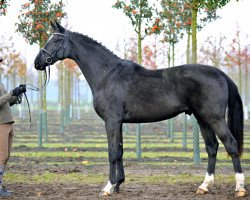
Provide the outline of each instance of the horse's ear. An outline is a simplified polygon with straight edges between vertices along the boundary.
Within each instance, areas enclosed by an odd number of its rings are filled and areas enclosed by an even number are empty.
[[[62,27],[56,20],[55,22],[57,27],[59,31],[59,32],[64,33],[65,31],[64,27]]]
[[[57,29],[57,26],[54,24],[52,23],[54,22],[50,21],[51,26],[54,31],[58,30]]]

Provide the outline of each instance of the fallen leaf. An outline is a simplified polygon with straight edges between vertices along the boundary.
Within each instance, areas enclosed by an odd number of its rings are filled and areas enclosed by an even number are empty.
[[[83,165],[87,165],[89,161],[86,160],[81,162]]]

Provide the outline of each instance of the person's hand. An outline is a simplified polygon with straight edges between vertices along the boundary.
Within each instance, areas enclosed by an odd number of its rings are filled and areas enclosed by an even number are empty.
[[[11,91],[12,96],[16,96],[17,98],[21,93],[22,95],[22,88],[21,87],[17,87]]]
[[[23,94],[24,93],[26,92],[26,85],[21,84],[21,85],[18,86],[21,88]]]

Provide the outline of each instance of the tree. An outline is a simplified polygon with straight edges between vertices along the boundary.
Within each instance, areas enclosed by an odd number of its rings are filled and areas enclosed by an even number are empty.
[[[248,102],[249,102],[248,98],[248,94],[249,94],[248,90],[249,86],[248,88],[249,80],[248,81],[249,77],[248,79],[249,75],[249,71],[248,67],[249,69],[250,58],[249,45],[246,45],[243,49],[242,53],[243,61],[243,66],[245,70],[244,69],[245,73],[244,72],[245,76],[245,98],[244,102],[246,106],[248,106]]]
[[[218,17],[216,13],[216,10],[226,5],[230,0],[211,1],[212,0],[192,0],[190,4],[190,6],[192,10],[192,63],[196,63],[197,61],[197,29],[199,29],[203,27],[207,22],[211,22],[213,20],[217,19]],[[207,16],[203,18],[201,18],[201,20],[200,24],[196,23],[198,22],[197,19],[198,14],[202,12],[203,9],[207,14]]]
[[[52,4],[50,0],[28,0],[28,2],[22,5],[22,9],[20,10],[20,14],[18,17],[21,23],[17,23],[17,32],[21,33],[24,37],[31,45],[35,43],[39,45],[39,47],[45,46],[44,45],[48,38],[51,33],[50,26],[50,21],[55,21],[56,19],[59,23],[60,22],[62,18],[66,16],[66,13],[63,12],[63,9],[64,5],[62,0],[61,0],[57,3]]]
[[[81,119],[80,106],[81,97],[80,96],[80,77],[82,73],[79,71],[79,67],[76,67],[73,76],[74,74],[73,84],[75,87],[74,91],[74,95],[73,112],[73,117],[78,120]]]
[[[138,56],[138,64],[142,65],[142,41],[147,35],[146,27],[147,27],[153,14],[152,13],[152,7],[148,5],[148,1],[146,0],[118,0],[112,8],[121,9],[127,17],[129,17],[136,33],[137,33],[138,44],[137,48]],[[138,124],[137,129],[137,158],[141,160],[141,141],[140,124]],[[145,29],[145,33],[143,35],[142,29],[144,25]]]
[[[157,68],[154,55],[155,55],[153,50],[151,46],[150,48],[150,45],[147,45],[143,47],[143,56],[144,54],[143,64],[146,68],[150,68],[155,69]]]
[[[231,43],[230,44],[230,50],[226,51],[226,55],[225,59],[226,65],[232,68],[235,66],[237,67],[238,73],[238,85],[241,96],[243,95],[242,91],[243,91],[242,77],[243,65],[245,65],[246,72],[244,73],[248,74],[248,71],[247,64],[249,61],[249,57],[248,46],[242,47],[241,41],[240,38],[240,31],[239,28],[236,32],[235,38],[233,38]],[[246,77],[246,82],[248,82],[248,80]],[[246,103],[245,101],[244,103]]]
[[[114,8],[118,9],[122,9],[125,15],[129,17],[136,33],[137,33],[138,45],[138,64],[142,64],[142,40],[147,36],[147,32],[145,31],[144,35],[142,31],[143,25],[145,28],[144,30],[148,30],[146,28],[152,16],[152,7],[149,6],[147,0],[118,0],[113,7]]]
[[[59,95],[58,99],[59,97],[60,113],[60,134],[64,135],[65,118],[64,115],[65,117],[64,105],[65,101],[64,97],[65,93],[64,86],[64,67],[63,62],[58,62],[60,63],[56,65],[58,70],[58,85],[59,91]]]
[[[7,81],[6,88],[7,90],[15,88],[18,84],[27,82],[26,81],[27,73],[27,68],[25,60],[23,58],[20,53],[15,50],[13,40],[12,42],[12,37],[7,38],[3,36],[2,36],[0,40],[0,54],[3,59],[3,61],[0,65],[0,82],[2,82],[2,76],[3,74],[6,79],[6,83]],[[19,115],[23,120],[25,116],[21,105],[19,105]],[[13,113],[16,113],[18,107],[13,107]]]
[[[190,1],[184,0],[179,0],[175,1],[171,0],[161,0],[160,4],[160,8],[157,9],[157,13],[158,17],[155,21],[154,26],[159,27],[154,33],[162,33],[164,38],[163,41],[169,43],[172,49],[172,55],[168,57],[172,59],[172,66],[174,66],[174,61],[175,53],[174,51],[175,45],[179,40],[183,38],[184,34],[187,34],[188,38],[187,45],[187,63],[190,63],[189,57],[190,41],[192,21],[192,6]],[[218,17],[214,13],[214,11],[202,10],[203,15],[200,19],[198,28],[201,29],[207,21]],[[205,17],[204,15],[205,12]]]
[[[224,45],[223,43],[226,38],[225,36],[220,35],[220,36],[219,40],[210,36],[206,40],[203,44],[199,52],[200,52],[199,61],[202,63],[211,65],[218,68],[222,66],[224,61],[224,54],[225,52]]]
[[[15,50],[9,54],[9,60],[7,72],[8,76],[12,78],[12,89],[21,83],[26,83],[27,71],[27,67],[26,63],[20,54],[20,52],[17,53]],[[19,103],[19,117],[23,119],[25,118],[23,107]]]
[[[66,92],[65,93],[65,125],[69,125],[70,123],[70,119],[71,107],[73,93],[72,88],[74,88],[73,81],[72,82],[74,73],[75,72],[77,68],[77,64],[73,60],[69,59],[65,59],[63,62],[65,67],[65,78],[64,85],[65,83],[65,88],[64,88]]]
[[[10,61],[10,52],[11,54],[14,50],[13,49],[14,44],[12,40],[12,37],[7,38],[4,36],[3,35],[0,39],[0,54],[2,59],[3,57],[3,61],[4,62],[0,63],[0,80],[2,79],[2,75],[4,71],[4,66],[8,66],[8,64]],[[8,90],[9,88],[8,81],[7,79],[7,84],[6,89]]]
[[[53,3],[49,0],[27,0],[27,3],[23,4],[18,17],[20,21],[17,25],[17,32],[21,33],[26,40],[31,44],[38,44],[40,48],[43,47],[48,38],[51,33],[49,21],[53,21],[56,20],[60,22],[62,18],[66,15],[63,11],[64,4],[62,0],[57,3]],[[46,90],[40,92],[40,96],[39,129],[39,146],[42,147],[42,139],[41,141],[42,133],[42,129],[44,129],[44,133],[46,138],[48,133],[47,122],[47,117],[46,94]],[[38,85],[41,86],[44,78],[40,72],[38,80]]]
[[[133,37],[132,36],[126,44],[125,43],[125,47],[124,58],[127,59],[128,59],[136,63],[138,62],[138,51],[137,53],[138,46],[137,39]]]
[[[207,0],[191,0],[190,7],[192,11],[192,30],[191,28],[192,34],[192,63],[197,63],[197,29],[199,29],[203,26],[197,23],[197,16],[199,12],[203,9],[207,13],[206,17],[201,19],[201,22],[204,24],[218,18],[216,14],[216,9],[221,8],[227,4],[230,0],[213,1]],[[197,122],[193,115],[193,126],[194,156],[194,162],[197,164],[201,163],[200,162],[199,147],[199,130]]]
[[[158,12],[160,17],[155,20],[154,26],[158,27],[159,28],[154,31],[154,33],[162,33],[164,38],[163,37],[163,41],[168,43],[169,45],[169,52],[168,50],[169,56],[168,55],[169,60],[171,57],[173,63],[169,65],[174,66],[175,58],[175,46],[178,41],[183,37],[183,33],[181,27],[181,21],[180,23],[182,12],[182,2],[180,1],[162,0],[161,2],[161,6],[162,10]],[[170,46],[172,49],[172,54],[170,57]],[[170,64],[170,59],[169,61]]]
[[[157,17],[154,21],[153,27],[151,28],[150,33],[159,34],[163,35],[163,39],[162,40],[163,42],[168,44],[167,59],[168,57],[168,67],[174,66],[175,64],[175,46],[179,40],[183,37],[183,32],[181,28],[182,23],[181,22],[181,18],[183,14],[182,3],[182,1],[161,0],[160,3],[160,9],[156,9]],[[173,143],[174,139],[174,119],[171,119],[167,121],[168,125],[167,124],[168,130],[167,128],[168,136],[170,138]]]
[[[1,0],[0,3],[0,16],[4,15],[5,16],[7,12],[7,7],[9,6],[8,2],[10,1],[8,0]]]

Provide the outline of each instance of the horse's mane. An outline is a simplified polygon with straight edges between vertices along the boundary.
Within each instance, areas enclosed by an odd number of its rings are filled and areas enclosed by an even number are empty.
[[[89,45],[93,47],[96,47],[100,49],[100,51],[101,49],[103,53],[104,51],[106,55],[110,55],[120,59],[120,58],[107,48],[100,43],[93,39],[88,36],[82,34],[77,32],[70,32],[72,33],[74,38],[78,38],[81,42],[81,40],[88,44]]]

